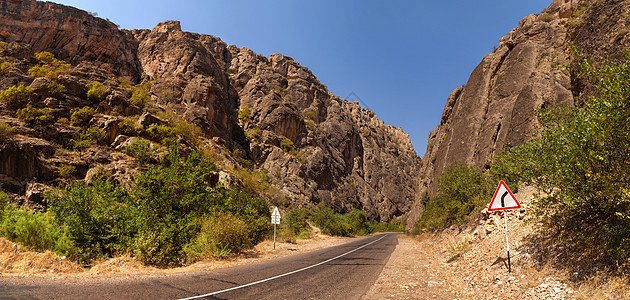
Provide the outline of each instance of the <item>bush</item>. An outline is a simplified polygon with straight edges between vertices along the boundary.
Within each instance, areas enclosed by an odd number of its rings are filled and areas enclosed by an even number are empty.
[[[137,87],[134,91],[130,99],[130,103],[142,109],[143,108],[149,103],[151,99],[148,92],[142,87]]]
[[[286,138],[285,138],[281,140],[280,144],[280,148],[285,151],[290,153],[295,151],[294,145],[292,141],[290,139]]]
[[[82,151],[90,147],[95,144],[99,144],[105,141],[105,132],[101,129],[95,126],[91,126],[84,130],[78,132],[74,134],[74,138],[69,141],[72,143],[74,149],[78,151]]]
[[[580,108],[562,107],[541,111],[539,115],[540,122],[539,137],[497,156],[492,165],[493,172],[500,176],[507,176],[517,183],[522,182],[536,186],[540,193],[532,206],[534,213],[557,239],[580,250],[595,249],[606,253],[612,261],[625,261],[630,255],[630,194],[628,188],[630,184],[630,135],[630,88],[630,56],[628,52],[624,61],[597,67],[585,60],[582,64],[582,74],[590,79],[599,93],[598,97],[593,97]]]
[[[287,231],[291,231],[294,235],[298,235],[305,231],[309,231],[309,226],[307,222],[311,214],[310,210],[303,208],[297,208],[293,209],[286,213],[282,221],[282,229]]]
[[[65,178],[69,178],[73,177],[76,171],[76,167],[71,165],[61,164],[60,165],[58,168],[58,173],[60,177]]]
[[[131,253],[145,263],[158,266],[170,266],[179,265],[190,259],[212,256],[220,257],[243,250],[260,241],[269,232],[269,208],[264,199],[252,196],[239,190],[211,186],[213,173],[216,169],[214,163],[194,151],[187,155],[182,155],[179,144],[172,144],[167,152],[157,164],[148,166],[130,182],[125,184],[126,188],[115,182],[96,178],[89,184],[82,182],[70,184],[46,196],[50,201],[49,209],[61,225],[66,226],[69,238],[77,248],[77,257],[84,262],[120,254]]]
[[[252,140],[258,140],[261,138],[262,134],[262,130],[258,127],[254,127],[247,132],[247,139]]]
[[[96,81],[92,81],[94,82],[91,82],[87,85],[88,89],[87,95],[88,99],[95,101],[98,101],[102,99],[105,95],[106,91],[107,91],[105,86],[101,83]]]
[[[416,224],[417,229],[426,228],[432,230],[436,230],[444,228],[452,224],[461,225],[465,224],[474,210],[479,209],[491,199],[493,190],[492,184],[487,176],[479,169],[475,167],[462,164],[455,164],[448,168],[447,172],[438,179],[438,186],[441,192],[433,199],[429,199],[425,200],[425,211]]]
[[[146,164],[153,160],[156,150],[151,146],[151,142],[145,139],[139,138],[135,138],[130,144],[125,147],[124,152],[130,156],[134,157],[141,166]]]
[[[137,209],[133,206],[125,189],[113,181],[95,180],[89,185],[83,182],[72,183],[53,193],[46,195],[50,202],[49,209],[54,215],[57,220],[67,228],[68,235],[77,249],[77,258],[82,262],[88,262],[92,260],[122,254],[129,253],[138,229],[137,216]]]
[[[82,108],[74,108],[70,111],[71,115],[70,119],[70,123],[75,126],[79,126],[84,127],[88,125],[94,114],[94,110],[92,107],[86,106]]]
[[[15,71],[17,68],[15,67],[16,63],[12,62],[5,62],[7,61],[0,63],[0,73],[4,75],[6,75],[10,73]]]
[[[170,266],[182,263],[183,251],[183,246],[191,241],[197,234],[199,225],[196,220],[202,217],[209,212],[214,203],[209,200],[217,198],[216,191],[208,187],[211,172],[215,169],[214,164],[204,159],[196,152],[185,157],[181,156],[179,148],[174,145],[158,165],[152,166],[134,179],[134,188],[132,194],[135,206],[140,208],[139,220],[144,224],[136,245],[138,258],[146,263],[162,266]]]
[[[149,125],[149,126],[146,131],[148,133],[152,140],[159,142],[161,142],[166,139],[173,138],[174,136],[173,128],[166,125],[159,125],[154,123],[154,124]]]
[[[245,191],[251,194],[259,195],[268,198],[270,198],[278,194],[278,189],[274,187],[271,183],[271,177],[263,170],[259,170],[251,168],[241,167],[243,168],[239,168],[235,169],[234,172],[242,183],[244,185]]]
[[[186,141],[195,146],[199,146],[200,142],[200,139],[203,135],[201,128],[179,117],[173,110],[167,109],[166,111],[160,114],[160,117],[167,120],[169,124],[172,128],[173,133],[185,139]]]
[[[6,90],[0,93],[0,99],[3,100],[6,106],[11,109],[19,109],[25,107],[28,103],[35,95],[35,94],[30,87],[22,85],[17,86],[13,86]]]
[[[238,114],[238,119],[241,123],[245,123],[249,121],[250,119],[250,115],[251,113],[249,105],[244,105],[239,109]]]
[[[50,96],[57,97],[61,97],[66,91],[66,87],[56,82],[52,81],[47,85],[48,93]]]
[[[52,53],[44,51],[36,53],[34,57],[38,60],[44,63],[48,63],[51,64],[55,63],[59,63],[60,61],[56,59]]]
[[[14,128],[8,124],[3,122],[0,122],[0,142],[2,142],[10,138],[14,133]]]
[[[57,78],[57,74],[53,68],[51,66],[47,65],[42,65],[40,66],[35,66],[31,67],[28,71],[28,75],[31,77],[35,78],[40,77],[44,77],[52,80]]]
[[[74,254],[73,244],[68,235],[67,228],[58,224],[53,216],[48,213],[42,213],[30,211],[25,208],[19,208],[14,206],[9,203],[4,194],[0,191],[0,234],[10,240],[33,250],[40,251],[50,250],[55,252],[60,255],[71,256]]]
[[[184,250],[190,258],[197,259],[211,257],[224,258],[252,247],[252,245],[249,234],[249,228],[244,222],[234,215],[223,213],[218,213],[208,217],[203,221],[200,231],[193,241],[185,246]]]
[[[51,79],[56,79],[59,73],[63,72],[69,68],[70,68],[70,65],[64,61],[58,59],[54,57],[54,55],[49,52],[43,51],[35,54],[35,58],[40,61],[42,65],[31,67],[28,72],[29,76],[34,77],[45,77]]]
[[[315,211],[312,216],[312,220],[315,224],[315,225],[321,229],[322,233],[329,235],[342,236],[351,236],[352,232],[352,227],[350,224],[346,223],[342,215],[334,212],[332,208],[322,206]]]
[[[356,235],[362,235],[369,234],[371,231],[367,218],[367,214],[363,211],[355,208],[351,211],[343,216],[346,223],[350,225],[351,229],[351,234]]]
[[[39,109],[33,108],[30,104],[25,108],[17,110],[17,118],[23,121],[26,126],[32,127],[40,125],[44,126],[54,124],[55,120],[54,116],[53,116],[51,111],[47,108]]]
[[[305,111],[304,113],[304,117],[308,120],[313,121],[311,122],[317,121],[317,114],[313,111]]]

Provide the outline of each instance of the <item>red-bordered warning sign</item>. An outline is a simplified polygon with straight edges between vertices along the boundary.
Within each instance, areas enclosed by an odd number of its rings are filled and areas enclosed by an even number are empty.
[[[521,207],[519,203],[507,186],[504,181],[501,180],[493,197],[489,207],[487,211],[493,211],[515,209]]]

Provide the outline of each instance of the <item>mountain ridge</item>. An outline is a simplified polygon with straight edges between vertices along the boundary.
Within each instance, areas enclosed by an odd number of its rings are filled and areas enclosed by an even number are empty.
[[[106,132],[107,144],[89,147],[88,151],[101,152],[101,158],[68,158],[62,161],[56,156],[63,151],[57,149],[43,159],[31,151],[26,155],[37,167],[27,175],[19,175],[20,164],[6,165],[0,172],[5,175],[4,183],[22,200],[33,186],[59,184],[58,171],[62,164],[74,166],[79,170],[75,179],[81,179],[98,168],[114,168],[116,174],[133,173],[133,158],[119,154],[121,148],[143,134],[151,124],[167,124],[159,115],[169,111],[200,128],[214,146],[231,150],[229,156],[267,174],[264,180],[275,187],[275,195],[267,195],[270,201],[284,203],[287,207],[312,206],[322,202],[341,213],[356,208],[365,210],[371,220],[384,221],[402,217],[415,197],[415,188],[408,182],[415,182],[420,159],[413,148],[408,135],[399,128],[385,125],[375,114],[332,94],[310,71],[289,57],[277,53],[266,57],[247,49],[229,45],[213,36],[182,31],[179,21],[162,22],[152,29],[120,30],[115,24],[74,8],[49,2],[0,0],[0,30],[7,33],[1,36],[6,43],[21,43],[25,58],[45,50],[71,64],[70,73],[63,73],[50,81],[59,82],[67,90],[46,103],[33,103],[37,109],[51,108],[55,113],[55,118],[69,118],[73,107],[92,106],[96,114],[89,122]],[[134,89],[120,87],[125,80],[145,86],[150,99],[149,111],[135,107],[131,101]],[[38,78],[17,71],[0,82],[2,91],[19,84],[33,87]],[[101,82],[106,90],[101,100],[87,99],[88,85],[93,81]],[[23,141],[4,141],[3,155],[16,156],[11,145]],[[80,129],[57,124],[55,128],[45,127],[59,136],[59,130],[76,131]],[[24,130],[15,118],[7,122]],[[4,114],[10,118],[15,114],[7,109]],[[34,180],[33,174],[47,173]]]

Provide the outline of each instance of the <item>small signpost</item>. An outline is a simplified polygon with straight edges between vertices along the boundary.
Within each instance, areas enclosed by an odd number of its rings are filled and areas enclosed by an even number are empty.
[[[279,224],[280,224],[281,217],[279,211],[277,207],[274,207],[273,214],[272,212],[271,218],[271,222],[274,226],[274,250],[276,247],[276,225]]]
[[[519,208],[521,207],[519,203],[514,196],[507,186],[504,181],[501,180],[493,197],[489,207],[487,211],[494,211],[503,210],[504,212],[505,227],[506,237],[507,255],[508,259],[508,269],[511,274],[511,268],[509,246],[508,234],[507,223],[507,210]]]

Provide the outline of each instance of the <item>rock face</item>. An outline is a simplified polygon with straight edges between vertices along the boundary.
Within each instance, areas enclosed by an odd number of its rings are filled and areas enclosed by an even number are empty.
[[[162,22],[151,30],[120,31],[115,24],[74,8],[56,4],[31,0],[0,0],[0,40],[9,43],[0,54],[9,58],[16,68],[0,76],[0,88],[4,90],[19,84],[29,86],[44,98],[34,103],[35,108],[50,108],[57,117],[70,118],[72,108],[90,106],[97,112],[89,123],[104,131],[104,141],[78,153],[70,142],[82,129],[62,121],[50,126],[27,128],[17,118],[14,110],[0,106],[0,116],[20,133],[0,143],[0,182],[5,190],[23,195],[37,183],[56,184],[60,181],[59,173],[71,166],[77,169],[70,177],[88,180],[102,176],[112,176],[121,180],[128,179],[137,166],[130,157],[120,152],[138,137],[149,137],[145,130],[150,126],[168,124],[158,116],[170,113],[201,128],[205,137],[231,153],[235,160],[265,171],[279,192],[272,197],[286,199],[291,206],[312,206],[322,202],[340,212],[346,212],[356,208],[364,209],[372,220],[387,221],[408,212],[417,192],[415,188],[421,160],[411,145],[409,136],[400,129],[385,125],[374,113],[333,95],[308,69],[287,56],[276,54],[265,57],[248,49],[226,44],[216,37],[182,31],[179,21]],[[45,64],[32,56],[39,51],[48,51],[73,66],[49,78],[28,75],[27,69]],[[134,84],[141,84],[151,98],[150,105],[144,108],[133,101],[136,88],[120,79],[125,76]],[[101,98],[87,97],[89,84],[94,81],[102,82],[105,90]],[[56,83],[66,90],[53,95],[50,88]],[[31,191],[26,201],[38,202]]]
[[[31,45],[35,52],[46,51],[53,53],[56,57],[67,61],[72,64],[77,64],[81,62],[92,62],[118,75],[129,76],[138,79],[142,72],[141,66],[135,54],[137,45],[127,32],[121,31],[114,23],[94,16],[84,11],[75,8],[48,2],[41,2],[33,0],[1,0],[0,5],[0,28],[9,41],[16,41]]]
[[[630,43],[627,27],[627,17],[630,6],[623,1],[595,1],[555,0],[548,8],[539,13],[526,16],[517,27],[500,40],[499,45],[494,52],[487,55],[472,73],[467,83],[452,92],[447,101],[440,123],[430,134],[426,153],[422,162],[419,192],[433,194],[437,192],[436,181],[452,164],[463,163],[489,169],[489,162],[507,144],[514,146],[519,145],[530,139],[538,122],[537,109],[558,105],[580,105],[592,92],[578,77],[577,63],[583,58],[573,56],[569,41],[585,53],[585,57],[598,61],[621,58]],[[417,202],[409,214],[408,230],[424,211],[422,205]]]

